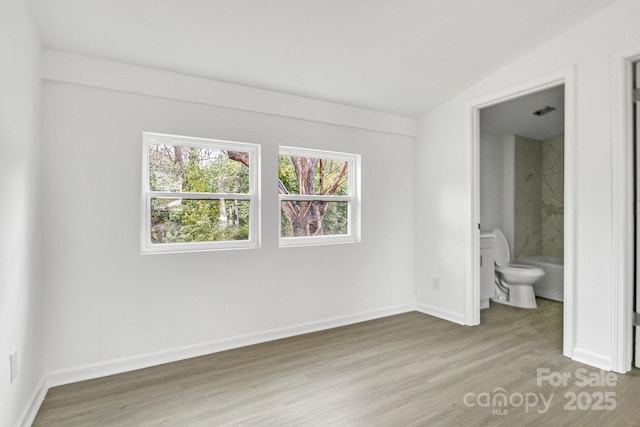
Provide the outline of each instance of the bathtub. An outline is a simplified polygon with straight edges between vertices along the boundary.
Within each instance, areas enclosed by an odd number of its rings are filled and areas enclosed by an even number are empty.
[[[564,277],[563,272],[563,258],[557,257],[535,256],[513,259],[514,264],[528,265],[542,268],[545,272],[545,276],[533,285],[535,295],[541,297],[557,301],[563,301],[563,281]]]

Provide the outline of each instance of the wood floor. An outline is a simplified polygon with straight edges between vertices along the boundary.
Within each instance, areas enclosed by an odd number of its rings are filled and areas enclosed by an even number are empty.
[[[415,312],[385,318],[321,332],[294,337],[89,381],[49,389],[34,426],[210,426],[233,425],[262,426],[425,426],[522,425],[640,426],[640,375],[636,369],[629,375],[610,374],[617,380],[615,385],[593,383],[604,373],[561,356],[561,303],[540,299],[538,310],[526,310],[495,304],[482,312],[482,326],[465,327]],[[545,379],[537,385],[537,368],[546,368],[551,378],[569,375],[566,386],[555,386]],[[508,400],[506,406],[501,406],[500,393]],[[592,382],[580,388],[585,376]],[[572,404],[572,392],[578,398]]]

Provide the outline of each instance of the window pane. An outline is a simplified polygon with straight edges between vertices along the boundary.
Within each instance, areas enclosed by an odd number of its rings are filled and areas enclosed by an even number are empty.
[[[349,195],[348,182],[348,162],[341,160],[331,160],[307,157],[287,156],[280,155],[279,158],[279,179],[280,193],[284,194],[325,195]]]
[[[190,146],[149,144],[149,182],[151,191],[182,192],[238,193],[243,194],[249,194],[249,153]]]
[[[244,240],[249,240],[249,214],[250,200],[219,200],[168,198],[151,198],[150,225],[151,243],[176,243]]]
[[[281,237],[329,236],[332,235],[347,235],[349,231],[349,202],[303,201],[281,201]]]

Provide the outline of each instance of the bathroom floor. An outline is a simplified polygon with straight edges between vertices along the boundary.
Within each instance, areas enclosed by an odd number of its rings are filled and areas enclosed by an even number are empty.
[[[490,301],[490,307],[486,309],[481,310],[481,324],[490,327],[498,327],[503,324],[503,321],[513,326],[516,330],[520,329],[525,330],[534,325],[538,333],[537,336],[552,343],[559,353],[562,353],[563,337],[563,303],[538,297],[536,299],[537,309],[527,309],[515,307]],[[524,328],[517,328],[521,326]]]

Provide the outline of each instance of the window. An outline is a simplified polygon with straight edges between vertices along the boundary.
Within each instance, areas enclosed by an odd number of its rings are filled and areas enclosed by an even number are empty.
[[[340,153],[280,146],[279,159],[279,173],[278,190],[280,201],[280,246],[292,246],[317,244],[355,242],[360,240],[360,219],[359,178],[360,156],[355,154]]]
[[[141,249],[143,253],[197,251],[257,247],[259,243],[259,190],[258,186],[259,168],[259,145],[251,144],[150,133],[144,133],[143,138],[142,211],[142,236]]]

